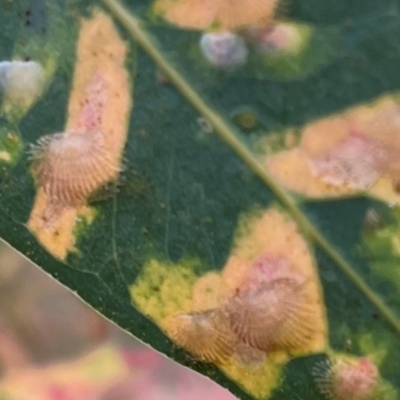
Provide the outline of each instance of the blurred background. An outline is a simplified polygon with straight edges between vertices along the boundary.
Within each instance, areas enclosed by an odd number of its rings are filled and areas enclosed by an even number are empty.
[[[167,359],[136,340],[97,314],[71,293],[4,243],[0,243],[0,400],[184,400],[235,400],[234,396],[211,381]]]

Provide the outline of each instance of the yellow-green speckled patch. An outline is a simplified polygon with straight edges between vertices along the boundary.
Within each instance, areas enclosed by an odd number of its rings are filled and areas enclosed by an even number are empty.
[[[16,129],[6,124],[0,126],[0,164],[13,165],[17,163],[21,155],[24,146],[19,134]]]
[[[263,364],[256,369],[247,367],[236,362],[225,365],[221,368],[225,374],[233,380],[246,391],[252,395],[255,399],[267,399],[273,391],[279,384],[283,365],[276,364],[277,360],[273,357],[269,357]]]
[[[142,273],[130,288],[131,297],[142,313],[151,318],[157,323],[161,325],[163,319],[174,314],[190,312],[192,300],[192,288],[197,278],[192,268],[198,265],[197,261],[191,260],[177,264],[152,259],[145,265]]]

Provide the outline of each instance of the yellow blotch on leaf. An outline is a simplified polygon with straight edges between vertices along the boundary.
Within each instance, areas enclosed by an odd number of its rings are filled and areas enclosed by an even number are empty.
[[[329,197],[341,197],[354,195],[355,191],[345,187],[338,187],[322,181],[316,176],[312,174],[306,153],[301,148],[294,148],[294,149],[281,152],[273,156],[267,158],[266,164],[269,171],[279,183],[291,191],[314,198]]]
[[[273,20],[278,4],[278,0],[176,0],[157,0],[154,5],[154,9],[155,13],[162,16],[169,22],[183,28],[203,30],[212,29],[223,31],[229,30],[234,30],[248,26],[260,24],[265,25],[269,23]]]
[[[359,106],[349,110],[342,114],[321,119],[311,123],[304,127],[300,144],[293,149],[281,152],[266,158],[266,167],[278,182],[290,190],[308,197],[316,198],[352,196],[361,192],[380,199],[392,204],[398,204],[400,200],[399,190],[400,186],[400,163],[397,158],[400,151],[400,104],[392,97],[386,96],[373,103]]]
[[[294,317],[300,312],[295,319],[301,314],[301,325],[292,324],[290,317],[283,325],[277,326],[276,330],[281,329],[281,334],[272,341],[278,351],[284,351],[289,350],[290,354],[300,355],[323,351],[327,348],[327,323],[322,290],[318,275],[315,261],[306,242],[302,237],[295,223],[276,209],[273,208],[263,213],[256,213],[251,218],[242,220],[232,252],[222,272],[222,277],[228,290],[226,297],[232,296],[235,302],[235,297],[252,299],[255,305],[254,312],[260,308],[259,300],[268,293],[262,286],[271,290],[279,289],[280,295],[289,296],[285,301],[285,309],[280,309],[286,312],[290,309]],[[287,341],[291,341],[290,347],[282,344]],[[249,297],[253,291],[259,297]],[[261,328],[263,314],[259,317]],[[292,303],[295,297],[299,297],[297,301]],[[279,313],[279,303],[276,311]],[[272,310],[266,310],[267,315]],[[294,333],[298,339],[293,338]],[[274,283],[278,286],[274,289]]]
[[[224,283],[219,273],[213,272],[209,272],[204,275],[196,280],[193,290],[193,311],[197,312],[200,311],[205,311],[214,309],[220,306],[222,301],[222,294],[224,293],[225,289]]]
[[[136,306],[138,306],[142,313],[162,325],[162,321],[169,316],[181,313],[189,313],[192,309],[192,291],[193,285],[197,278],[192,269],[196,263],[193,261],[188,261],[177,265],[170,263],[164,263],[155,259],[151,259],[143,268],[142,272],[133,285],[130,286],[130,294]]]
[[[118,178],[120,170],[122,153],[126,142],[129,113],[131,108],[130,81],[125,66],[127,47],[119,35],[110,17],[105,13],[95,10],[91,18],[82,20],[77,49],[76,63],[72,88],[69,101],[67,122],[64,132],[46,136],[39,141],[32,154],[35,161],[33,172],[39,187],[32,212],[28,222],[28,227],[42,245],[55,257],[64,260],[69,252],[75,249],[74,227],[82,216],[89,215],[86,205],[89,196],[105,184]],[[92,218],[86,218],[89,223]]]
[[[12,156],[6,151],[2,150],[1,152],[0,150],[0,159],[1,161],[10,162],[12,161]]]
[[[28,227],[37,237],[40,242],[46,249],[50,253],[55,257],[62,260],[66,257],[68,251],[76,251],[74,229],[78,221],[82,220],[89,224],[92,222],[95,214],[91,209],[86,206],[76,207],[67,207],[63,206],[59,207],[53,203],[41,187],[38,191],[33,211],[28,222]]]
[[[199,267],[198,260],[184,261],[178,264],[164,263],[154,259],[148,262],[130,290],[133,301],[140,311],[154,320],[174,342],[188,351],[197,360],[216,364],[232,379],[246,391],[256,398],[266,398],[278,384],[282,368],[292,357],[325,351],[327,347],[327,325],[321,287],[319,282],[314,259],[305,241],[300,234],[295,223],[277,209],[272,208],[267,211],[251,213],[241,219],[230,256],[222,272],[209,272],[198,278],[193,271]]]

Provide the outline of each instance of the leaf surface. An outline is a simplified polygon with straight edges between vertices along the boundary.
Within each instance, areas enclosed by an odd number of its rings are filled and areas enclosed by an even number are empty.
[[[343,115],[347,110],[391,95],[395,99],[400,86],[398,37],[399,31],[398,2],[349,1],[345,6],[334,2],[296,1],[289,5],[285,23],[298,28],[303,41],[295,53],[261,55],[251,48],[247,65],[229,72],[208,65],[197,46],[202,33],[179,28],[154,15],[151,1],[127,2],[125,9],[116,1],[0,1],[0,60],[34,60],[44,68],[40,89],[18,89],[29,101],[11,101],[0,75],[2,109],[0,120],[0,236],[108,318],[160,352],[220,383],[242,399],[324,399],[312,370],[323,360],[352,356],[367,357],[379,368],[379,398],[392,399],[399,397],[400,342],[399,288],[398,206],[378,201],[361,191],[344,197],[317,199],[290,193],[269,172],[265,159],[298,144],[306,127],[332,115]],[[71,236],[64,251],[59,252],[46,241],[49,237],[61,247],[67,243],[47,225],[32,229],[32,208],[38,207],[39,188],[27,147],[45,135],[79,127],[72,116],[92,116],[83,105],[74,113],[74,88],[90,88],[90,77],[79,82],[79,69],[86,61],[78,57],[82,20],[89,21],[100,11],[114,28],[115,38],[126,46],[126,56],[119,71],[130,78],[122,88],[132,106],[125,120],[123,108],[111,113],[122,132],[126,126],[127,141],[110,140],[109,147],[116,143],[116,158],[120,157],[120,147],[124,147],[122,171],[119,184],[101,190],[79,207],[65,208],[69,225],[60,217],[61,231]],[[169,316],[217,307],[228,297],[219,286],[221,282],[231,282],[240,268],[232,264],[235,258],[249,264],[266,251],[299,259],[299,245],[304,256],[315,296],[320,302],[318,325],[321,339],[296,351],[272,352],[255,367],[232,358],[228,365],[201,362],[172,340],[163,322]],[[258,220],[272,212],[279,213],[282,222],[261,228],[274,233],[257,247]],[[115,60],[112,43],[99,48]],[[88,70],[107,71],[105,61]],[[278,239],[281,235],[290,238],[286,249]]]

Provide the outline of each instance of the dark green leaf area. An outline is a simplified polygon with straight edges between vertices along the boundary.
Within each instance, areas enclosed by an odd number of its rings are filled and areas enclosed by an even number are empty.
[[[291,361],[285,368],[284,373],[282,378],[283,382],[282,386],[274,391],[271,397],[271,400],[289,399],[298,400],[312,399],[319,400],[323,400],[324,396],[320,392],[313,375],[313,369],[320,363],[326,360],[326,357],[322,355],[317,355],[304,358],[298,358]]]
[[[387,324],[383,316],[372,306],[370,302],[361,292],[354,288],[353,284],[337,266],[324,254],[318,250],[317,257],[327,310],[330,342],[333,349],[342,353],[369,355],[380,360],[382,375],[395,386],[399,386],[398,376],[397,372],[400,368],[400,340],[397,333]],[[342,201],[307,202],[305,209],[310,218],[343,255],[353,266],[363,279],[383,301],[396,311],[399,307],[398,296],[398,287],[394,288],[389,280],[378,279],[371,262],[371,256],[365,251],[364,236],[371,237],[376,231],[378,221],[371,221],[371,210],[387,209],[377,202],[362,198],[356,198]],[[387,259],[396,260],[392,253],[386,253]],[[379,257],[379,253],[373,251],[374,257]],[[392,262],[390,271],[396,271]],[[383,214],[382,219],[389,218]],[[392,301],[396,298],[397,302]]]
[[[282,0],[287,2],[290,14],[302,20],[318,24],[334,24],[354,20],[356,21],[364,19],[373,19],[382,15],[398,15],[399,3],[395,0],[372,1],[354,0],[350,0],[342,3],[330,2],[323,4],[317,0]]]
[[[9,60],[11,56],[14,42],[19,33],[20,33],[21,27],[26,17],[25,13],[29,9],[30,1],[26,0],[14,1],[2,0],[0,3],[0,25],[2,29],[2,33],[0,37],[0,61]],[[36,3],[42,3],[40,0]]]
[[[359,251],[363,253],[368,262],[369,267],[372,278],[386,295],[387,303],[397,310],[400,308],[400,300],[398,294],[400,287],[400,263],[399,232],[400,215],[398,210],[394,209],[390,212],[379,204],[375,203],[370,209],[369,219],[373,218],[373,224],[369,223],[364,233],[362,247],[361,245]]]
[[[400,24],[397,16],[385,16],[371,20],[359,21],[352,26],[332,26],[331,32],[339,31],[339,42],[336,46],[336,56],[328,63],[321,66],[300,79],[287,81],[281,81],[273,75],[264,74],[264,79],[257,79],[257,73],[252,77],[246,72],[246,68],[232,71],[223,71],[208,65],[198,50],[200,37],[199,33],[172,28],[152,28],[153,35],[164,49],[167,57],[201,94],[229,119],[235,109],[245,105],[251,108],[257,113],[264,128],[260,133],[288,126],[300,126],[309,121],[331,113],[335,113],[360,102],[370,101],[388,91],[394,91],[400,87],[400,77],[396,66],[400,64],[400,46],[397,38],[400,34]]]

